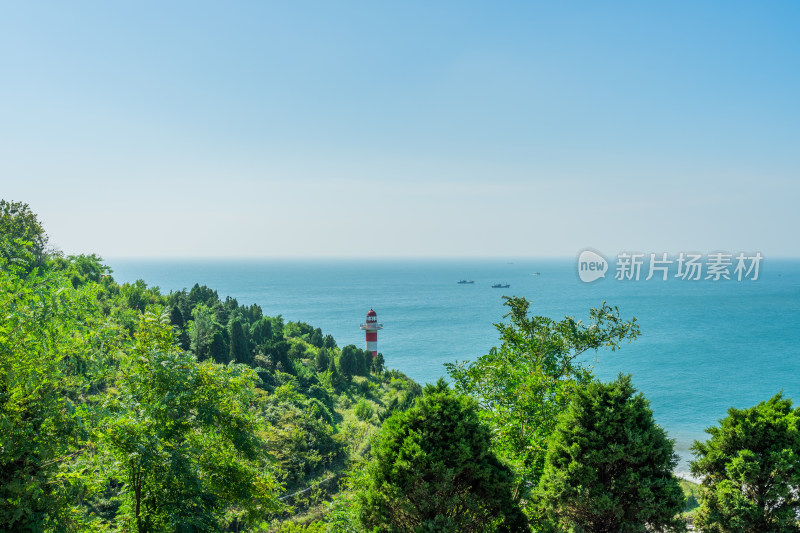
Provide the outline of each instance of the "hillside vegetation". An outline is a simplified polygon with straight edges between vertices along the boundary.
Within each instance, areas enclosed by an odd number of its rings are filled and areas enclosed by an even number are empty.
[[[307,324],[264,316],[257,305],[240,306],[234,298],[220,299],[215,291],[202,285],[166,295],[142,281],[118,284],[96,255],[65,256],[45,251],[46,234],[26,205],[4,203],[5,222],[0,256],[1,360],[0,529],[10,531],[171,531],[260,530],[325,498],[343,472],[366,452],[368,438],[392,412],[408,408],[422,388],[401,373],[384,369],[381,358],[352,346],[338,347],[332,337]],[[315,490],[302,490],[322,481]]]
[[[96,255],[66,256],[48,248],[47,234],[25,203],[0,202],[0,531],[29,532],[476,532],[607,533],[685,530],[688,519],[704,532],[797,532],[800,503],[800,410],[780,394],[749,409],[731,409],[706,442],[695,442],[692,471],[703,483],[680,482],[673,473],[677,460],[672,441],[655,421],[647,399],[635,389],[630,375],[602,384],[582,361],[586,351],[621,348],[639,335],[639,324],[604,302],[585,323],[566,316],[560,321],[530,314],[530,301],[506,296],[507,315],[497,325],[500,344],[479,358],[445,365],[451,381],[422,387],[396,370],[386,369],[384,359],[351,345],[339,347],[334,338],[311,325],[263,315],[259,305],[245,306],[202,285],[164,294],[142,280],[120,284]]]

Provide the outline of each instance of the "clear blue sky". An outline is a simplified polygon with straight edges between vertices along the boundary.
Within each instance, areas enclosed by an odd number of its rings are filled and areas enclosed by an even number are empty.
[[[0,16],[0,197],[29,203],[44,221],[54,243],[67,253],[92,252],[105,256],[573,256],[587,245],[605,252],[760,251],[768,256],[800,256],[800,2],[195,2],[7,2]]]

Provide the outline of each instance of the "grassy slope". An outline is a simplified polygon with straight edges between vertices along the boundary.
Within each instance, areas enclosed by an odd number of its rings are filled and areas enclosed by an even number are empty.
[[[699,502],[701,491],[701,486],[698,484],[688,480],[680,479],[679,482],[687,501],[684,513],[684,516],[693,516],[699,506]]]

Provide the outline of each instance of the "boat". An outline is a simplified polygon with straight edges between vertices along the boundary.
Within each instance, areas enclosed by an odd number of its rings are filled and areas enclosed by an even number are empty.
[[[467,280],[463,279],[457,282],[459,284],[474,284],[474,280]]]
[[[501,284],[500,283],[492,285],[492,288],[509,288],[510,286],[510,284]]]

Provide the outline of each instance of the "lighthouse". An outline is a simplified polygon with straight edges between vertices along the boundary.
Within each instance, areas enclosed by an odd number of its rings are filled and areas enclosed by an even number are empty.
[[[366,331],[366,350],[372,353],[373,358],[377,356],[377,331],[383,328],[383,325],[377,322],[377,313],[372,309],[370,309],[366,316],[366,322],[360,325],[360,329]]]

